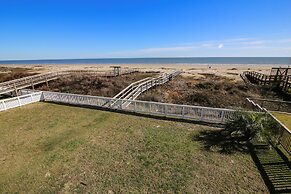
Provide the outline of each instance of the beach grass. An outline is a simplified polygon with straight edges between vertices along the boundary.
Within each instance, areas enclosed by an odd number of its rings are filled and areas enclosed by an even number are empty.
[[[36,103],[0,113],[0,193],[122,193],[250,193],[263,193],[268,192],[249,154],[244,153],[224,154],[214,151],[206,151],[201,142],[195,141],[193,137],[203,131],[218,130],[216,128],[188,123],[160,120],[104,111],[46,103]]]

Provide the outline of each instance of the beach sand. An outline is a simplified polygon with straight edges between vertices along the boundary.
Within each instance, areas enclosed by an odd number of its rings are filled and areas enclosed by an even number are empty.
[[[245,71],[255,71],[266,74],[270,74],[271,67],[285,67],[281,65],[267,65],[245,64],[120,64],[122,65],[116,64],[55,64],[57,65],[49,64],[45,65],[41,64],[37,65],[38,64],[28,64],[6,65],[1,65],[0,63],[0,67],[14,67],[31,68],[38,73],[53,72],[69,70],[91,70],[103,72],[105,71],[112,70],[111,66],[115,65],[119,65],[123,69],[135,69],[141,71],[152,71],[169,72],[175,70],[182,70],[184,76],[190,76],[199,77],[204,76],[200,74],[214,74],[218,76],[224,76],[238,80],[242,78],[238,75]]]

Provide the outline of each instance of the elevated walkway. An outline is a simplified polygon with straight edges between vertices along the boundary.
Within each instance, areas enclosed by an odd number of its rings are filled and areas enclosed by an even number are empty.
[[[153,87],[164,84],[172,79],[181,73],[181,71],[175,71],[167,75],[166,73],[156,78],[146,78],[142,80],[135,82],[131,84],[115,96],[114,95],[113,99],[117,99],[111,102],[109,106],[114,106],[118,105],[120,106],[127,107],[130,103],[130,101],[125,102],[121,103],[118,104],[118,103],[121,99],[126,100],[135,100],[139,95]]]

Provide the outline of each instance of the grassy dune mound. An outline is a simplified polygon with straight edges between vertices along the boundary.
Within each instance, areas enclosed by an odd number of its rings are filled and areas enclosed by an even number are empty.
[[[271,91],[266,91],[262,89],[256,88],[247,88],[244,82],[234,80],[230,78],[219,76],[212,74],[203,74],[204,77],[200,78],[187,77],[179,76],[170,82],[157,88],[142,95],[139,99],[143,100],[147,100],[163,102],[194,105],[215,107],[222,108],[244,108],[249,105],[246,100],[246,97],[257,97],[255,98],[265,97],[263,98],[269,97],[274,98],[275,94]]]
[[[27,68],[16,68],[4,67],[0,67],[0,82],[11,81],[9,80],[18,79],[24,77],[25,77],[37,74],[33,69]]]

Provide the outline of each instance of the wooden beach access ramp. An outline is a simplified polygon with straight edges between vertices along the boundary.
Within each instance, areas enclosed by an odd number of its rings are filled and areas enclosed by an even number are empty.
[[[0,95],[6,94],[13,93],[17,96],[19,95],[18,91],[25,88],[31,88],[34,90],[35,85],[45,83],[48,85],[49,80],[50,81],[55,80],[63,76],[67,76],[68,75],[77,73],[88,74],[97,75],[101,77],[115,77],[117,76],[130,74],[138,72],[138,71],[131,69],[122,69],[117,72],[113,70],[114,71],[108,71],[104,72],[88,70],[76,70],[64,71],[56,72],[44,73],[25,77],[8,81],[0,83]]]

